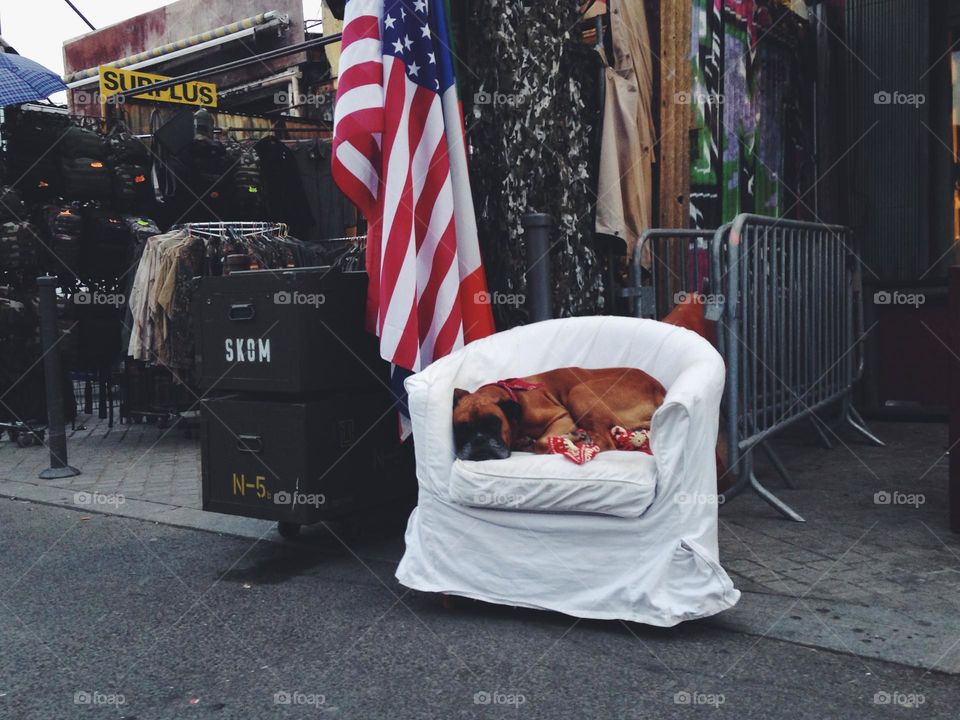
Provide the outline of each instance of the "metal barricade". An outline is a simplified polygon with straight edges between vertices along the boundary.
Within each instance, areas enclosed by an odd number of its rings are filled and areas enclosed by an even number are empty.
[[[852,388],[862,373],[862,306],[857,259],[850,245],[848,228],[743,214],[714,234],[712,271],[725,281],[724,303],[719,326],[727,368],[726,405],[727,430],[736,481],[724,499],[735,496],[748,486],[784,515],[799,522],[803,519],[762,485],[754,473],[753,450],[760,446],[789,486],[794,486],[789,474],[767,439],[799,420],[810,419],[823,440],[829,443],[817,411],[840,401],[843,419],[873,443],[884,445],[868,429],[852,405]]]
[[[660,319],[668,314],[677,302],[680,293],[702,292],[705,286],[710,284],[710,246],[716,231],[700,229],[651,229],[643,233],[630,264],[630,285],[621,295],[632,299],[632,311],[635,317]]]
[[[848,228],[744,214],[717,230],[651,230],[644,234],[631,267],[631,287],[624,294],[634,298],[634,315],[662,319],[684,293],[698,292],[706,295],[706,317],[717,322],[717,343],[728,367],[723,412],[730,451],[730,471],[736,480],[723,497],[728,501],[749,487],[785,516],[801,522],[803,518],[758,482],[754,469],[753,450],[761,448],[789,487],[796,487],[789,473],[767,440],[797,421],[809,419],[825,446],[832,446],[824,428],[830,428],[816,413],[830,404],[840,403],[841,418],[870,441],[881,445],[852,405],[852,390],[863,371],[862,337],[863,333],[862,307],[857,260],[850,246]]]

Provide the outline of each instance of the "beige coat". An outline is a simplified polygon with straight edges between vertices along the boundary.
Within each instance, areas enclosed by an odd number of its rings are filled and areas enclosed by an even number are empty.
[[[629,255],[641,233],[652,226],[652,167],[656,142],[652,108],[653,62],[644,3],[637,0],[609,0],[613,59],[605,58],[605,98],[598,183],[598,197],[596,217],[596,232],[623,238]]]

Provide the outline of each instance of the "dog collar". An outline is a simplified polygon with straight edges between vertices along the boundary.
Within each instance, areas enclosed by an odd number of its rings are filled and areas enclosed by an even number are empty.
[[[542,387],[544,383],[532,383],[520,378],[509,378],[490,383],[484,386],[497,386],[507,391],[512,401],[518,402],[517,392],[537,389]]]

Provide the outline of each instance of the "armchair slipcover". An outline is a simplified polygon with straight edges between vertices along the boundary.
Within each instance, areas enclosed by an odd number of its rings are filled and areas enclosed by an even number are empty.
[[[415,444],[419,497],[405,533],[406,550],[395,575],[403,585],[417,590],[449,593],[500,604],[548,609],[583,618],[620,619],[662,626],[711,615],[735,605],[740,595],[719,563],[715,449],[724,376],[723,360],[709,343],[688,330],[653,321],[621,317],[585,317],[553,320],[520,327],[479,340],[438,361],[406,380]],[[668,393],[653,418],[651,431],[652,461],[641,453],[605,452],[580,467],[558,456],[536,456],[518,452],[506,459],[464,463],[454,457],[451,404],[455,386],[472,391],[484,383],[568,366],[641,368],[660,381]],[[477,476],[494,478],[479,497],[465,496],[461,478]],[[619,479],[628,490],[597,495],[598,489]],[[517,477],[517,473],[541,474],[550,477]],[[496,483],[507,482],[501,494]],[[527,479],[532,492],[522,491]]]

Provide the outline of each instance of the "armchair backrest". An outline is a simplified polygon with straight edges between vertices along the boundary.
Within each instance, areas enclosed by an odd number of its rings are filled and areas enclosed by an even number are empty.
[[[704,359],[717,356],[710,344],[692,332],[656,321],[614,316],[595,316],[551,320],[519,327],[479,340],[436,362],[421,373],[427,381],[444,379],[471,391],[484,383],[508,377],[520,377],[560,367],[579,366],[588,368],[635,367],[651,374],[669,390],[670,385],[683,370]]]

